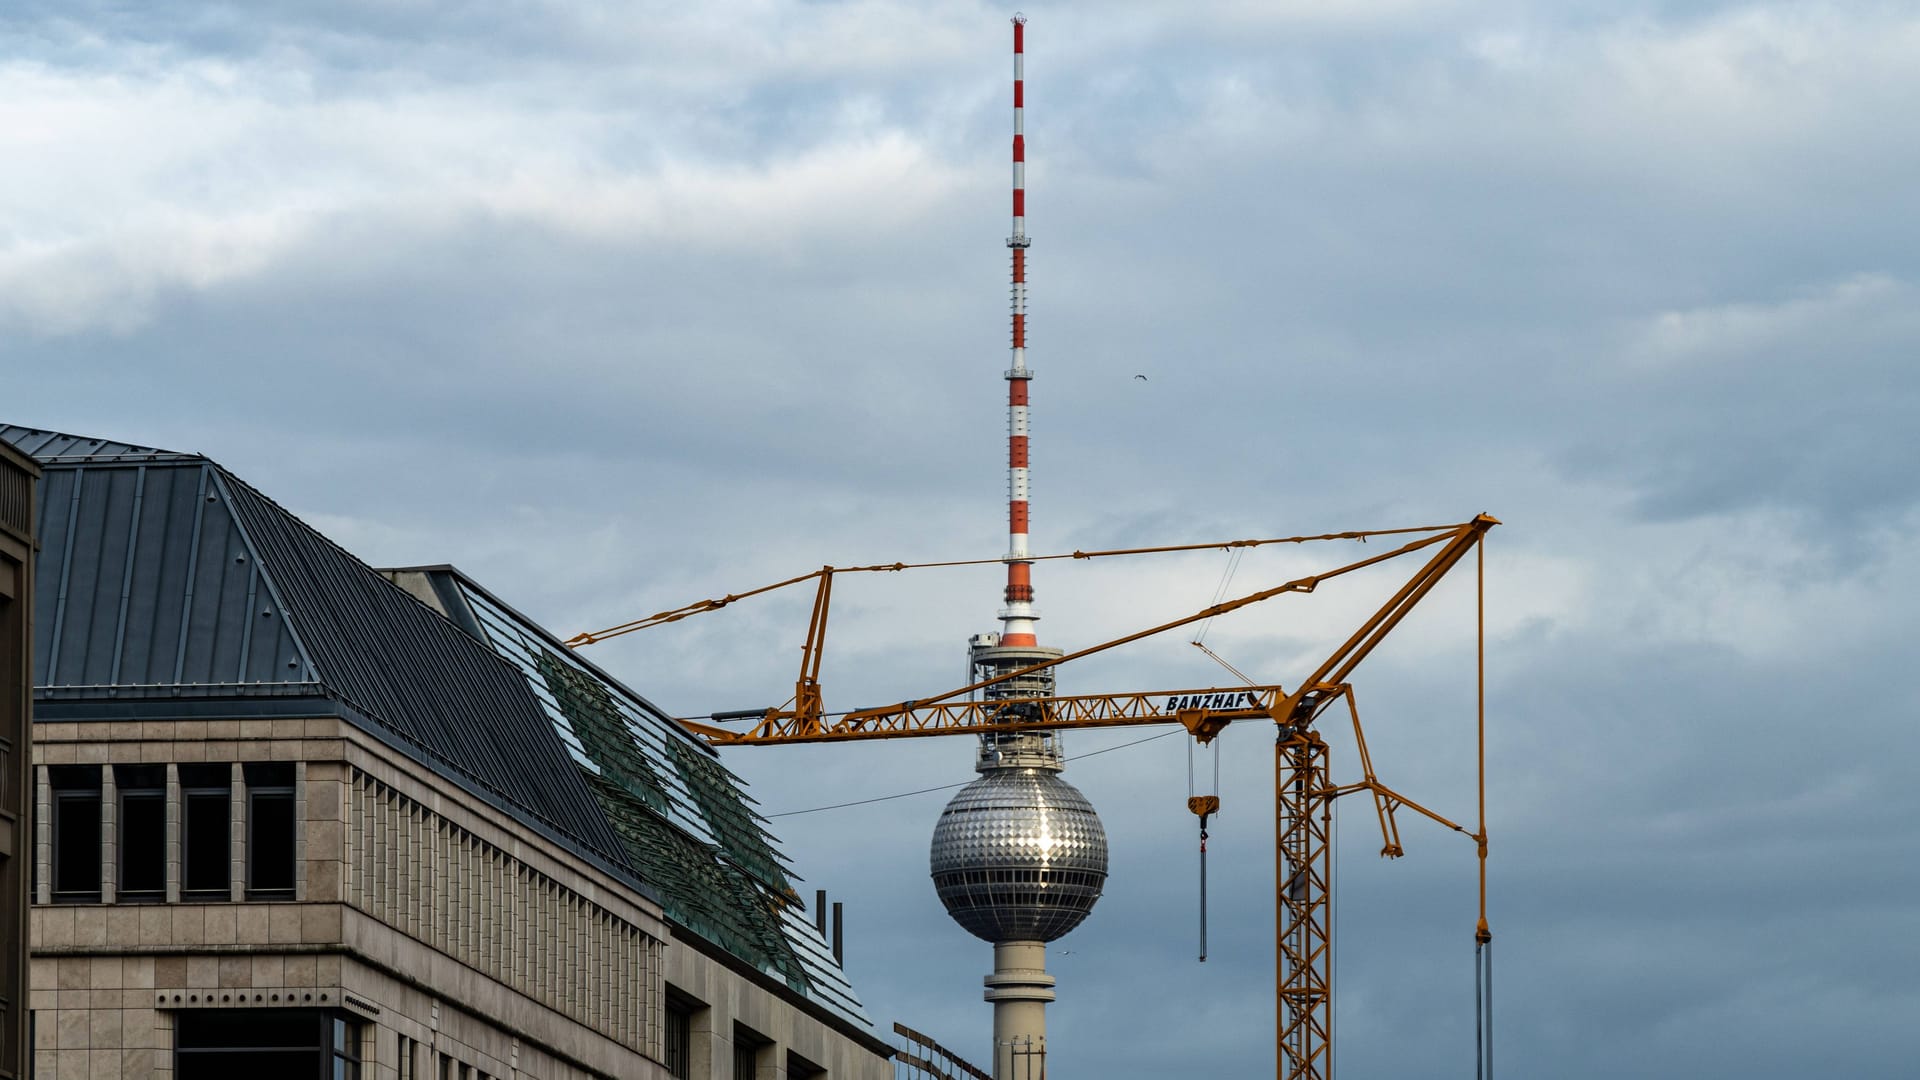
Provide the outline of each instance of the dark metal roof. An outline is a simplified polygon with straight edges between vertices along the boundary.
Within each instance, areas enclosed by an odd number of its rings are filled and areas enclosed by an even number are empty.
[[[149,461],[199,459],[198,455],[139,446],[100,438],[0,424],[0,441],[6,442],[43,463],[74,461]]]
[[[96,688],[130,696],[152,688],[191,688],[194,694],[216,693],[246,685],[311,687],[318,682],[312,661],[295,634],[285,610],[224,496],[216,466],[197,458],[164,464],[77,465],[58,459],[47,464],[40,490],[40,559],[35,591],[41,600],[35,626],[35,687]]]
[[[626,850],[522,677],[499,656],[223,468],[205,458],[19,427],[0,427],[0,438],[34,452],[42,466],[35,620],[35,696],[72,712],[75,702],[324,696],[351,706],[345,714],[377,736],[606,866],[632,874]]]

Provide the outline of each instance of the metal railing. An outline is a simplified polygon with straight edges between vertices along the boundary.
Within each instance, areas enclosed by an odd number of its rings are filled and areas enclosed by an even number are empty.
[[[893,1027],[896,1036],[904,1045],[896,1049],[894,1056],[896,1080],[993,1080],[992,1076],[946,1048],[930,1037],[896,1022]]]

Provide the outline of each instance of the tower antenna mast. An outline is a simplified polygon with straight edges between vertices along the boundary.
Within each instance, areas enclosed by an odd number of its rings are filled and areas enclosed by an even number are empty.
[[[1009,539],[1001,645],[1014,647],[1037,646],[1029,535],[1029,446],[1029,384],[1033,376],[1026,363],[1027,253],[1030,243],[1025,226],[1024,57],[1024,15],[1013,16],[1013,53],[1012,226],[1006,243],[1011,252],[1011,363],[1004,376],[1008,384],[1009,470]]]

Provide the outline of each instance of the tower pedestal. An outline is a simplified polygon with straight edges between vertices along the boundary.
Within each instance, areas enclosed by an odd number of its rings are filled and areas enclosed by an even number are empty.
[[[994,1058],[993,1073],[995,1080],[1039,1080],[1043,1077],[1046,1034],[1045,1005],[1055,999],[1055,979],[1045,971],[1045,943],[1037,940],[995,943],[995,972],[985,977],[985,1000],[994,1005]]]

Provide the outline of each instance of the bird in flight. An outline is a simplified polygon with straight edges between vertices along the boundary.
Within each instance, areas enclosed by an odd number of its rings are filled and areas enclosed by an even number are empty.
[[[1137,374],[1133,377],[1137,380],[1142,381],[1148,381],[1146,376],[1143,374]]]

